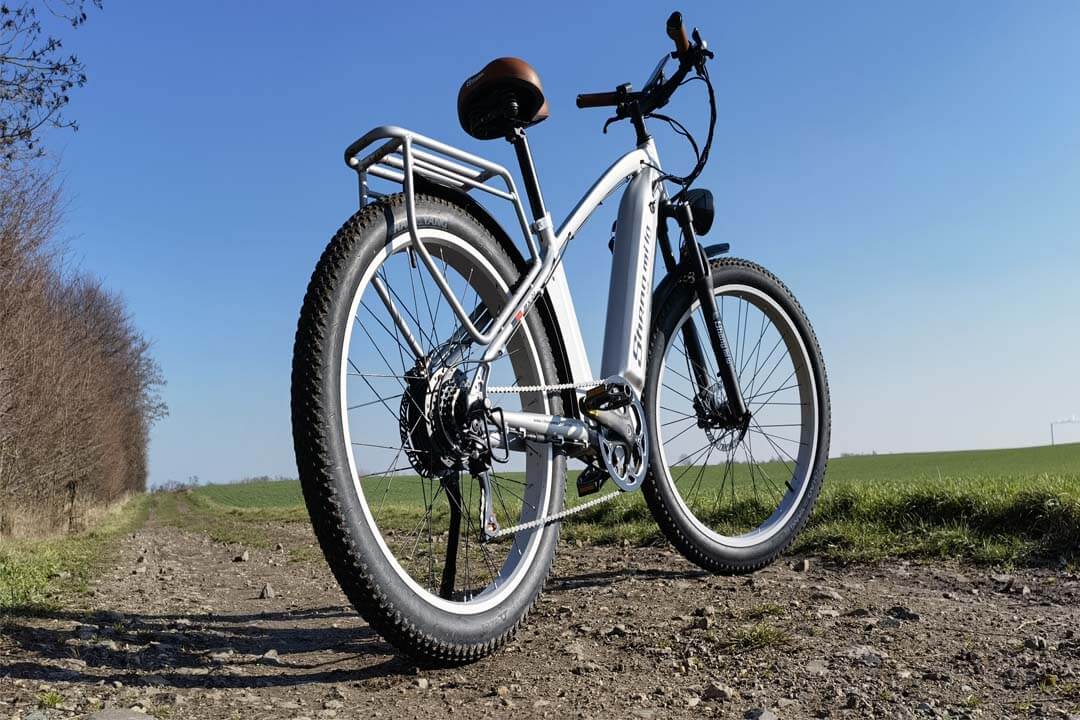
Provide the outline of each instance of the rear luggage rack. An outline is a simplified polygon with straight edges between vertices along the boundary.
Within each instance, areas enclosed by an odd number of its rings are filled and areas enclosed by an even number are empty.
[[[508,201],[514,206],[526,242],[533,257],[539,254],[531,232],[525,210],[511,175],[507,168],[425,136],[396,126],[380,126],[370,131],[350,145],[345,152],[345,163],[359,174],[360,206],[382,195],[368,188],[368,175],[401,184],[407,196],[412,195],[412,174],[418,175],[433,182],[466,192],[477,189]],[[380,140],[387,140],[361,159],[358,153]],[[487,183],[496,177],[503,181],[505,190]],[[407,209],[413,204],[407,201]]]
[[[413,245],[441,291],[469,335],[478,343],[490,344],[531,286],[542,265],[540,247],[533,235],[533,229],[541,235],[541,228],[531,228],[511,174],[502,166],[417,133],[395,126],[381,126],[373,129],[351,144],[345,151],[345,163],[358,173],[360,206],[364,207],[372,200],[383,195],[368,188],[368,175],[400,184],[403,188],[408,228]],[[415,206],[415,180],[416,176],[464,192],[480,190],[510,202],[514,207],[529,253],[529,266],[523,280],[501,310],[498,318],[487,326],[491,330],[484,332],[475,326],[468,310],[462,306],[419,236]],[[384,141],[362,158],[360,152],[380,141]],[[502,179],[505,189],[497,187],[488,181]]]

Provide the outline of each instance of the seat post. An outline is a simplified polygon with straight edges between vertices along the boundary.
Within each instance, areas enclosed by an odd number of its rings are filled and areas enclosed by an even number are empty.
[[[513,145],[521,171],[523,181],[534,220],[539,220],[546,216],[546,210],[537,178],[524,128],[517,127],[507,136],[507,140]]]

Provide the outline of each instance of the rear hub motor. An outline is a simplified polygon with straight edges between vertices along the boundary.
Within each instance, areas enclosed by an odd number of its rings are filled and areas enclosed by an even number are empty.
[[[403,448],[413,468],[423,477],[441,477],[450,472],[463,470],[472,448],[467,432],[468,400],[468,381],[464,373],[453,368],[443,367],[431,371],[424,365],[418,365],[405,374],[406,385],[399,411],[399,427]]]

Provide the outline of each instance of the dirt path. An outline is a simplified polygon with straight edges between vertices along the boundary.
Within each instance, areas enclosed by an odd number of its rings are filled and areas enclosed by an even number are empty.
[[[895,563],[881,567],[831,568],[813,562],[803,572],[781,563],[748,579],[703,576],[676,554],[663,549],[564,547],[549,590],[515,643],[488,661],[451,671],[418,671],[393,653],[351,610],[322,562],[288,562],[287,552],[311,545],[311,532],[301,525],[273,526],[283,550],[249,550],[248,562],[233,561],[245,549],[154,524],[123,540],[117,567],[97,582],[87,608],[40,617],[16,617],[0,627],[0,718],[66,718],[104,707],[140,708],[161,718],[319,718],[550,717],[612,718],[754,717],[757,708],[781,717],[1075,717],[1080,711],[1080,580],[1073,574],[1025,570],[1010,580],[973,567]],[[58,709],[36,711],[40,696],[54,691]],[[259,599],[267,582],[276,596]]]

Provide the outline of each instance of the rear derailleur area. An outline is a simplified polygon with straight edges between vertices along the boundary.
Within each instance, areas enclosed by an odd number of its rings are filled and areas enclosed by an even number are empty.
[[[410,463],[420,476],[439,479],[449,501],[450,523],[455,535],[465,509],[460,486],[460,473],[466,470],[479,482],[481,497],[481,520],[480,541],[488,541],[497,536],[501,528],[494,509],[491,467],[494,462],[505,463],[509,458],[509,448],[504,448],[500,454],[492,443],[492,426],[497,430],[495,437],[507,437],[506,426],[501,409],[493,408],[489,400],[474,401],[470,381],[460,369],[443,367],[433,369],[421,361],[405,375],[406,385],[399,412],[399,429],[404,449]]]

